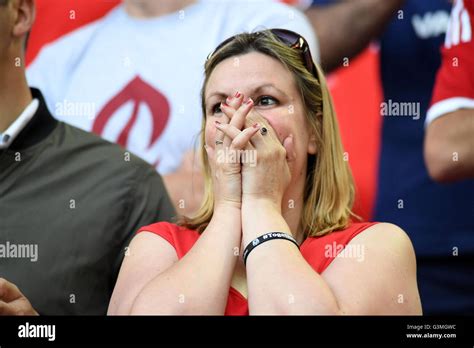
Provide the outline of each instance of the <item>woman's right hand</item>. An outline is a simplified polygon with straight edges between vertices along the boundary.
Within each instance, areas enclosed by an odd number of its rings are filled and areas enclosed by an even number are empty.
[[[253,107],[252,101],[243,103],[243,96],[239,92],[236,96],[227,98],[226,103],[222,103],[221,108],[232,108],[236,111],[230,120],[226,117],[222,117],[219,121],[215,120],[216,135],[214,144],[207,144],[205,146],[211,170],[213,181],[215,208],[228,204],[240,208],[242,196],[242,181],[241,172],[240,151],[248,148],[250,139],[260,129],[257,124],[242,130],[244,126],[246,116]],[[228,136],[224,134],[223,129],[233,132],[235,136],[233,140]]]

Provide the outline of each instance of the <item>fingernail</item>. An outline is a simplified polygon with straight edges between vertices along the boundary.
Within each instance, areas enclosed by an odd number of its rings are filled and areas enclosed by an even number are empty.
[[[235,98],[239,98],[241,95],[241,93],[240,92],[236,92],[235,97]]]
[[[249,98],[246,103],[247,105],[251,105],[253,102],[254,101],[250,98]]]
[[[231,101],[231,97],[227,97],[226,100],[226,104],[227,104]]]
[[[220,122],[216,120],[214,121],[217,126],[220,126],[221,124],[221,122]]]
[[[255,125],[254,123],[252,127],[254,128],[258,128],[259,126],[258,122],[257,124],[256,122]]]
[[[227,107],[228,107],[228,104],[226,102],[222,102],[221,104],[221,108],[222,106]]]

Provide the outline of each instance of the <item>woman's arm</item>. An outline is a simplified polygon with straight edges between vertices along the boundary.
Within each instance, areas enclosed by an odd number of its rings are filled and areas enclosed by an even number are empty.
[[[121,266],[120,270],[110,302],[108,310],[108,315],[125,315],[129,314],[134,301],[138,294],[146,284],[177,262],[178,258],[175,250],[171,244],[163,238],[151,232],[141,232],[133,238],[128,248]]]
[[[364,253],[364,259],[356,258],[336,258],[322,275],[318,274],[306,261],[296,246],[286,240],[272,240],[256,247],[247,258],[247,281],[250,314],[323,314],[328,315],[351,314],[421,314],[421,309],[416,280],[416,269],[414,253],[410,242],[402,230],[391,224],[377,224],[354,238],[349,245],[360,244]],[[283,217],[281,210],[284,193],[289,184],[291,173],[289,169],[295,158],[295,146],[291,135],[281,142],[268,122],[257,114],[253,116],[269,130],[265,136],[257,134],[253,141],[258,152],[258,163],[255,167],[243,166],[242,173],[242,237],[244,247],[257,237],[269,232],[299,233],[295,230],[292,231]]]
[[[178,261],[175,249],[164,239],[152,233],[142,232],[135,237],[130,245],[129,252],[123,262],[108,310],[108,315],[145,314],[224,314],[231,278],[237,257],[234,253],[234,248],[240,245],[240,208],[230,204],[220,206],[215,212],[211,222],[193,247],[182,259]]]
[[[213,218],[204,232],[189,252],[180,260],[148,282],[137,294],[130,309],[130,314],[220,314],[224,314],[231,280],[237,258],[235,248],[240,246],[240,233],[241,229],[240,214],[240,209],[234,205],[216,207]],[[161,250],[156,250],[158,256]]]
[[[421,314],[421,307],[416,280],[416,266],[413,248],[408,238],[402,230],[392,224],[377,224],[354,238],[348,245],[363,250],[362,257],[336,258],[322,275],[314,271],[294,245],[285,240],[272,240],[254,249],[247,259],[247,275],[249,299],[249,310],[251,314],[308,314],[331,315],[354,314],[401,314],[410,315]],[[248,243],[254,238],[270,231],[279,231],[291,233],[279,211],[273,204],[266,202],[243,202],[242,212],[243,218],[244,243]]]
[[[278,314],[282,315],[295,314],[324,314],[331,315],[340,313],[340,309],[336,299],[331,290],[322,277],[314,271],[304,259],[295,245],[286,240],[271,240],[255,248],[248,257],[246,265],[249,306],[250,315],[261,314]],[[243,199],[242,211],[243,245],[247,246],[252,240],[268,232],[283,232],[291,235],[290,229],[282,216],[278,206],[267,200],[247,200]]]
[[[332,290],[334,295],[338,300],[340,307],[344,313],[359,315],[421,315],[422,311],[417,282],[415,253],[410,240],[404,231],[395,225],[387,223],[380,223],[372,226],[358,235],[348,244],[351,248],[362,250],[361,257],[337,257],[321,275]]]
[[[251,105],[247,104],[242,105],[242,97],[234,97],[231,104],[238,108],[238,114],[230,120],[222,117],[222,124],[227,123],[239,129],[239,136],[231,139],[218,130],[215,135],[216,146],[205,146],[212,172],[214,195],[215,199],[213,216],[209,224],[191,250],[178,262],[163,261],[155,258],[156,264],[136,282],[132,281],[148,261],[143,257],[134,267],[129,265],[131,261],[127,259],[121,272],[127,273],[119,278],[116,292],[128,292],[118,304],[114,303],[114,308],[123,308],[121,313],[140,314],[224,314],[230,285],[241,243],[241,167],[239,162],[218,160],[219,151],[238,151],[247,147],[252,136],[259,131],[258,127],[248,127],[240,132]],[[156,254],[169,252],[164,245],[156,247]],[[152,279],[149,274],[155,274]]]

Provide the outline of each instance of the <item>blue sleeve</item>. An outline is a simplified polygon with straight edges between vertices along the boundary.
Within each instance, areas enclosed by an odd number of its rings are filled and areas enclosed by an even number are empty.
[[[312,0],[311,6],[320,5],[328,5],[333,4],[339,1],[335,0]]]

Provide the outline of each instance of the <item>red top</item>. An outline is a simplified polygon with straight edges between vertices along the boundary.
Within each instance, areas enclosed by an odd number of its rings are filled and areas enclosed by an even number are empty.
[[[322,237],[312,237],[306,238],[300,247],[300,251],[305,260],[309,263],[314,270],[320,274],[327,268],[334,259],[354,237],[376,223],[373,222],[369,223],[352,223],[349,227],[344,230],[331,233]],[[175,249],[179,260],[189,251],[200,236],[198,232],[166,222],[160,222],[140,228],[137,233],[145,231],[157,234],[169,242]],[[225,311],[225,315],[248,315],[248,304],[246,298],[230,286],[227,305]]]

